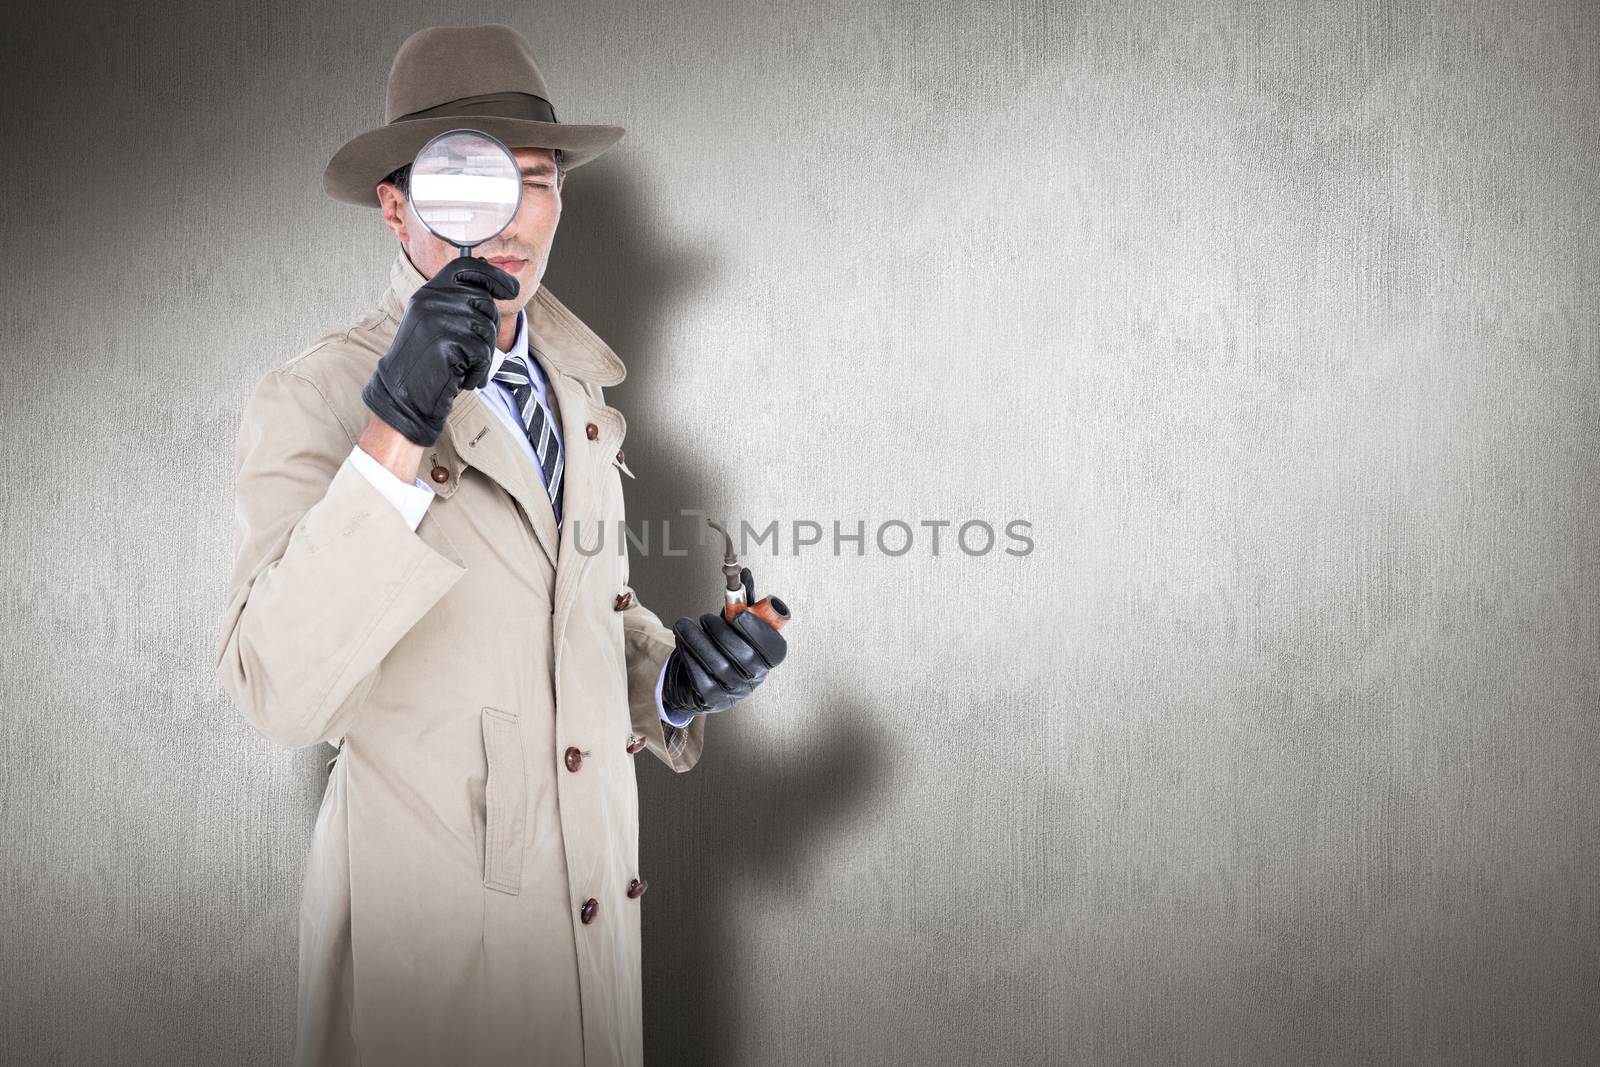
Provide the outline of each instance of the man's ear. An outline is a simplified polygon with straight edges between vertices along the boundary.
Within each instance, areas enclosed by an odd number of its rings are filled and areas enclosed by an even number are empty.
[[[376,187],[385,224],[405,245],[409,240],[405,217],[406,197],[392,182],[382,181]]]

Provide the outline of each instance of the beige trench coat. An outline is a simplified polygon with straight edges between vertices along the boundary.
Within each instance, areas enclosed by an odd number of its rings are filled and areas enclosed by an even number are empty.
[[[418,474],[438,494],[415,531],[346,458],[370,417],[359,395],[394,335],[410,295],[426,280],[400,251],[379,307],[263,376],[245,408],[236,451],[235,563],[219,639],[217,675],[250,723],[266,738],[294,748],[343,739],[332,764],[306,865],[300,923],[298,1063],[636,1065],[642,1062],[640,943],[642,897],[628,895],[639,870],[635,754],[646,750],[678,772],[692,769],[702,752],[704,715],[680,731],[658,719],[653,688],[675,637],[630,589],[627,558],[614,550],[624,506],[619,467],[625,420],[601,395],[626,372],[612,350],[542,286],[526,307],[529,335],[557,399],[565,449],[564,519],[559,537],[539,473],[499,419],[473,390],[459,393],[439,442],[424,450]],[[605,550],[585,556],[569,540],[575,527],[591,551],[600,521],[606,524]]]

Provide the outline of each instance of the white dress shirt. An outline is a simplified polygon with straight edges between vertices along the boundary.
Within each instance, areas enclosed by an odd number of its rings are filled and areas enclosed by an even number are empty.
[[[513,392],[508,386],[492,379],[504,360],[514,352],[530,367],[530,385],[538,401],[544,408],[551,431],[558,444],[562,443],[558,423],[551,416],[546,382],[542,367],[529,355],[525,314],[519,309],[516,336],[510,352],[494,349],[488,382],[476,392],[509,428],[543,478],[532,444],[518,414]],[[431,487],[417,477],[409,486],[356,444],[347,458],[398,510],[414,532],[435,495]],[[665,663],[657,680],[655,696],[659,715],[663,721],[680,728],[687,726],[693,715],[674,716],[664,708],[661,694],[666,668]]]

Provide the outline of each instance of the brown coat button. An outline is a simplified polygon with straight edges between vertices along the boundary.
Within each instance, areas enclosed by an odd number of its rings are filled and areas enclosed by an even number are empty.
[[[614,605],[614,610],[619,611],[623,611],[631,606],[631,591],[619,595],[615,598]]]
[[[449,477],[449,469],[442,465],[435,465],[431,471],[431,477],[437,483],[444,483],[448,481]]]
[[[575,746],[566,748],[564,755],[565,765],[568,770],[572,772],[578,771],[581,766],[583,758],[583,753]]]
[[[623,450],[619,450],[616,455],[616,462],[625,465],[625,455]]]
[[[580,909],[580,917],[582,922],[586,924],[592,923],[598,911],[598,901],[593,898],[589,898],[582,905]]]
[[[586,435],[589,440],[595,440],[598,436],[598,428],[596,424],[592,423],[587,423],[585,430]]]
[[[632,899],[636,899],[644,893],[648,887],[647,881],[637,878],[632,880],[626,892],[628,897]]]
[[[647,742],[647,738],[641,735],[630,738],[626,747],[628,753],[635,754],[646,746]]]

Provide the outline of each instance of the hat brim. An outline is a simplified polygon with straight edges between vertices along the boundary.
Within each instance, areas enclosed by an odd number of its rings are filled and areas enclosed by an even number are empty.
[[[389,174],[412,161],[425,143],[438,134],[456,128],[476,129],[495,136],[511,148],[538,147],[562,150],[562,169],[572,169],[594,159],[622,138],[626,130],[621,126],[556,123],[484,115],[432,117],[399,121],[363,133],[344,144],[328,163],[323,178],[324,190],[334,199],[359,206],[381,207],[375,187]]]

